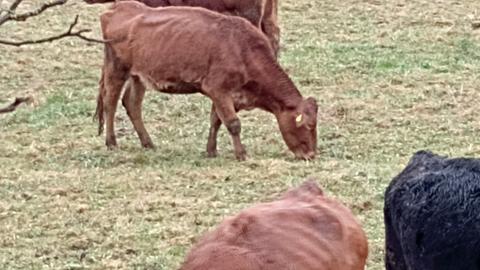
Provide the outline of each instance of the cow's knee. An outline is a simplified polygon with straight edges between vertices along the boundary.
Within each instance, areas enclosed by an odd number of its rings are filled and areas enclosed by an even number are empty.
[[[233,120],[232,120],[227,123],[226,126],[230,134],[234,136],[239,135],[241,131],[241,123],[239,119],[238,118]]]

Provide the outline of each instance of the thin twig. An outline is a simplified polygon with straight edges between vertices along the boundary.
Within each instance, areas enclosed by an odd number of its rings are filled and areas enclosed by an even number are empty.
[[[68,30],[63,33],[53,36],[45,38],[34,40],[17,41],[1,40],[0,38],[0,44],[15,46],[19,47],[19,46],[31,44],[36,44],[50,42],[64,38],[69,37],[76,37],[86,41],[100,43],[104,43],[109,42],[103,40],[92,38],[87,37],[82,34],[92,31],[88,29],[77,30],[79,31],[73,31],[73,28],[77,25],[79,16],[77,14],[74,20],[69,27]]]
[[[10,16],[10,20],[19,21],[24,21],[31,17],[37,16],[46,10],[55,6],[66,4],[67,0],[57,0],[49,3],[45,3],[37,9],[32,11],[20,14],[15,14]]]
[[[16,10],[16,9],[23,0],[15,0],[11,5],[9,8],[9,11],[12,12]]]
[[[16,0],[10,5],[9,10],[5,11],[5,15],[0,16],[0,26],[8,21],[24,21],[31,17],[37,16],[38,15],[42,13],[46,10],[48,9],[56,6],[65,4],[68,0],[57,0],[50,2],[45,3],[38,8],[32,11],[27,12],[20,14],[16,14],[16,12],[15,12],[17,8],[24,0]]]
[[[15,15],[15,11],[20,4],[23,0],[15,0],[10,6],[8,10],[6,12],[5,10],[5,15],[1,16],[0,17],[0,25],[4,24],[6,21],[10,20],[10,18],[14,13]]]
[[[2,108],[0,110],[0,114],[11,112],[15,111],[17,107],[21,104],[25,102],[29,102],[33,99],[30,97],[20,97],[22,98],[17,97],[14,102],[7,106],[8,107]]]

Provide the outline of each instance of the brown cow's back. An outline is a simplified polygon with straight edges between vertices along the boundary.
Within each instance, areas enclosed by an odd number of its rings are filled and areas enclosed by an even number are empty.
[[[192,250],[181,270],[220,270],[224,269],[239,270],[252,270],[256,269],[269,270],[363,270],[368,251],[366,236],[358,223],[348,209],[337,202],[317,194],[308,198],[304,196],[294,195],[278,201],[261,204],[243,211],[238,215],[225,221],[214,231],[208,234]]]
[[[163,81],[154,82],[154,78],[172,79],[178,82],[195,83],[200,83],[210,69],[209,63],[214,62],[225,67],[231,66],[237,69],[245,64],[243,54],[252,52],[251,48],[256,46],[274,59],[273,52],[268,41],[262,33],[245,20],[241,18],[222,15],[200,8],[185,8],[181,7],[151,8],[133,1],[116,2],[112,8],[100,16],[105,40],[114,40],[111,44],[116,57],[124,64],[130,68],[132,74],[144,77],[156,88],[162,88]],[[141,70],[142,74],[136,74]]]
[[[135,0],[151,7],[181,6],[200,7],[222,13],[222,14],[239,16],[248,20],[266,34],[272,47],[275,51],[275,55],[278,55],[279,47],[280,31],[277,20],[277,0]],[[90,4],[115,2],[115,0],[83,0]]]

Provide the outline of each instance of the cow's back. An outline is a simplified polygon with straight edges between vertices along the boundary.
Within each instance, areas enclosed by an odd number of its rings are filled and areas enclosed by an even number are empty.
[[[200,79],[190,77],[202,77],[209,69],[208,65],[212,62],[225,66],[233,66],[237,67],[246,64],[244,54],[257,44],[269,53],[271,53],[271,48],[268,42],[261,32],[242,18],[222,15],[202,8],[180,7],[150,8],[133,1],[122,1],[114,4],[111,9],[105,12],[101,17],[103,34],[106,40],[113,40],[111,45],[116,55],[126,65],[130,67],[133,73],[138,70],[150,74],[154,77],[175,77],[180,76],[183,81],[194,81]]]
[[[265,203],[243,211],[238,215],[225,221],[214,231],[208,234],[194,248],[187,259],[184,270],[212,269],[211,270],[223,269],[212,267],[211,262],[217,263],[216,256],[228,254],[234,261],[242,259],[250,264],[246,266],[239,264],[234,265],[226,264],[220,265],[226,269],[232,269],[251,270],[255,269],[270,270],[286,270],[290,269],[305,270],[359,270],[364,268],[368,250],[366,237],[362,229],[349,210],[337,202],[323,197],[319,196],[310,200],[288,198],[270,203]],[[186,267],[196,263],[196,267]]]
[[[349,210],[335,201],[325,198],[318,198],[309,202],[305,202],[294,200],[288,200],[262,205],[246,214],[247,219],[250,223],[244,227],[243,231],[252,231],[251,235],[245,234],[245,245],[251,250],[262,249],[266,258],[271,256],[270,261],[278,262],[278,266],[296,265],[296,269],[309,270],[321,269],[326,270],[339,270],[362,269],[367,255],[367,242],[365,234]],[[227,226],[233,227],[232,223],[240,222],[244,217],[240,216]],[[276,267],[272,267],[271,269],[283,269]],[[240,234],[231,236],[236,237]]]

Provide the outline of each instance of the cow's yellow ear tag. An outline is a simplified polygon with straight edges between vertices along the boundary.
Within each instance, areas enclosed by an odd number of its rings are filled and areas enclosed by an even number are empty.
[[[303,117],[302,114],[299,114],[296,118],[296,122],[298,123],[302,122]]]

